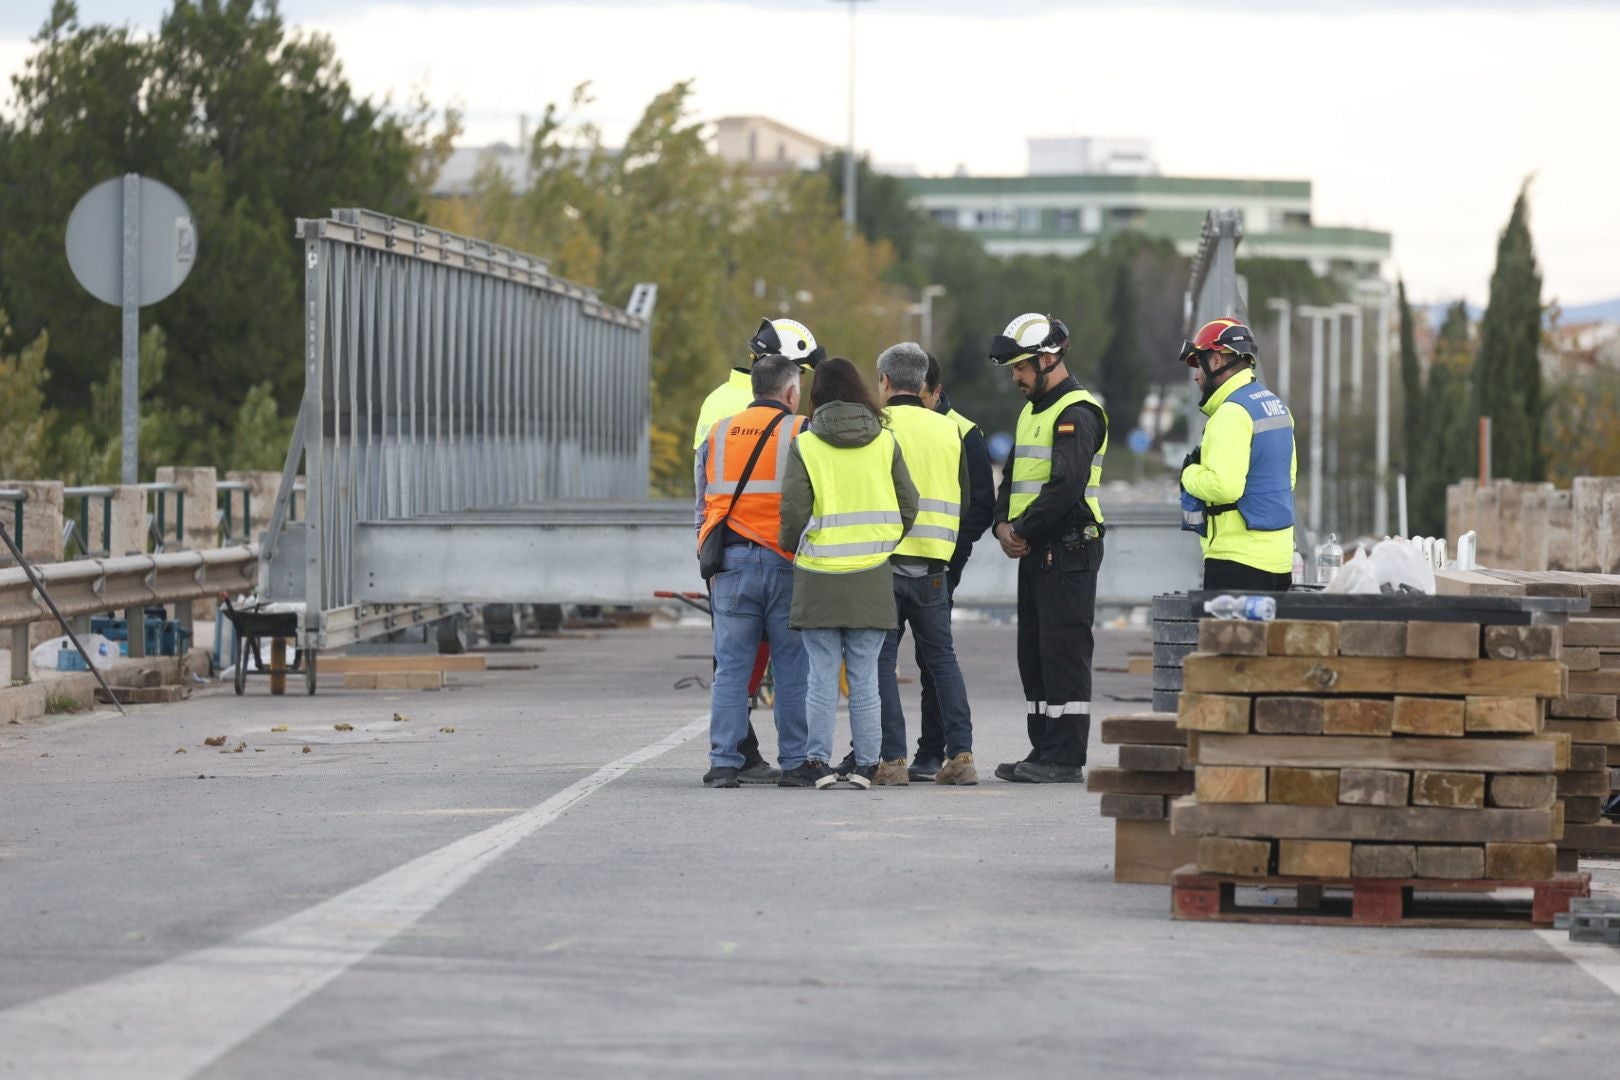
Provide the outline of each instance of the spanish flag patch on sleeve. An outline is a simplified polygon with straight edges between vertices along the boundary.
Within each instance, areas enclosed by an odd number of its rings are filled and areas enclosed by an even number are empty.
[[[1059,422],[1055,428],[1054,436],[1070,436],[1074,435],[1076,426],[1074,422]]]

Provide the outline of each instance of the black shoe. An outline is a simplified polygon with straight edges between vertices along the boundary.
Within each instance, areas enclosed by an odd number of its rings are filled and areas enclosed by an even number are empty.
[[[998,764],[994,771],[994,775],[999,779],[1010,782],[1020,783],[1033,782],[1017,774],[1019,767],[1026,764],[1033,764],[1027,761]]]
[[[864,790],[869,789],[872,785],[878,770],[878,764],[874,763],[869,765],[857,766],[853,769],[843,778],[854,787]]]
[[[757,757],[746,761],[740,770],[736,770],[737,778],[740,783],[753,785],[776,784],[781,778],[782,772],[761,758]]]
[[[909,778],[915,782],[928,782],[934,780],[943,763],[940,758],[918,755],[907,770]]]
[[[776,785],[786,788],[805,788],[814,787],[817,775],[811,767],[811,763],[807,761],[791,769],[783,771]]]
[[[834,770],[839,780],[846,779],[857,767],[854,753],[852,749],[846,756],[835,768]]]
[[[739,788],[739,769],[731,767],[717,766],[710,769],[703,777],[703,785],[710,788]]]
[[[818,759],[811,759],[806,762],[804,767],[811,778],[813,786],[819,789],[825,789],[834,785],[839,778],[837,772],[825,762]]]
[[[1054,763],[1025,761],[1017,764],[1014,771],[1014,781],[1033,783],[1083,783],[1083,771],[1081,766]]]

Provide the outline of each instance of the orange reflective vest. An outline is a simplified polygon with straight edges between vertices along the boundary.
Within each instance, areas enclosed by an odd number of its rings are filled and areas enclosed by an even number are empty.
[[[805,417],[793,415],[779,422],[762,451],[739,501],[734,499],[738,482],[767,424],[783,410],[773,406],[752,406],[739,413],[716,421],[709,432],[705,480],[705,517],[698,539],[698,546],[723,519],[734,532],[791,560],[794,556],[779,546],[781,502],[790,442],[805,425]]]

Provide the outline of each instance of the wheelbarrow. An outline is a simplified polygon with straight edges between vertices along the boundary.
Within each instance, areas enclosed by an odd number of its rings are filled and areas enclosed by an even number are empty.
[[[272,694],[282,693],[285,686],[285,675],[303,674],[307,695],[315,695],[317,684],[315,649],[296,649],[291,667],[284,664],[284,641],[289,638],[297,639],[298,615],[297,611],[264,611],[262,602],[240,609],[234,606],[226,592],[218,595],[224,606],[224,613],[234,629],[238,642],[234,676],[235,695],[244,695],[248,673],[270,676]],[[272,651],[268,667],[260,653],[260,639],[270,638]]]

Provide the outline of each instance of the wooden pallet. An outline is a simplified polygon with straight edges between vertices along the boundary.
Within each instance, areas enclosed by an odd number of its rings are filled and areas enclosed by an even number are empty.
[[[1572,898],[1590,896],[1590,874],[1561,874],[1548,881],[1516,882],[1485,880],[1461,881],[1410,879],[1308,879],[1275,877],[1247,878],[1199,873],[1195,865],[1186,865],[1172,875],[1172,917],[1179,920],[1388,927],[1469,928],[1528,928],[1552,925],[1555,915],[1568,911]],[[1237,889],[1258,887],[1299,889],[1312,903],[1289,907],[1238,903]],[[1507,889],[1531,889],[1532,899],[1498,897],[1491,895]],[[1348,898],[1324,890],[1349,891]]]

